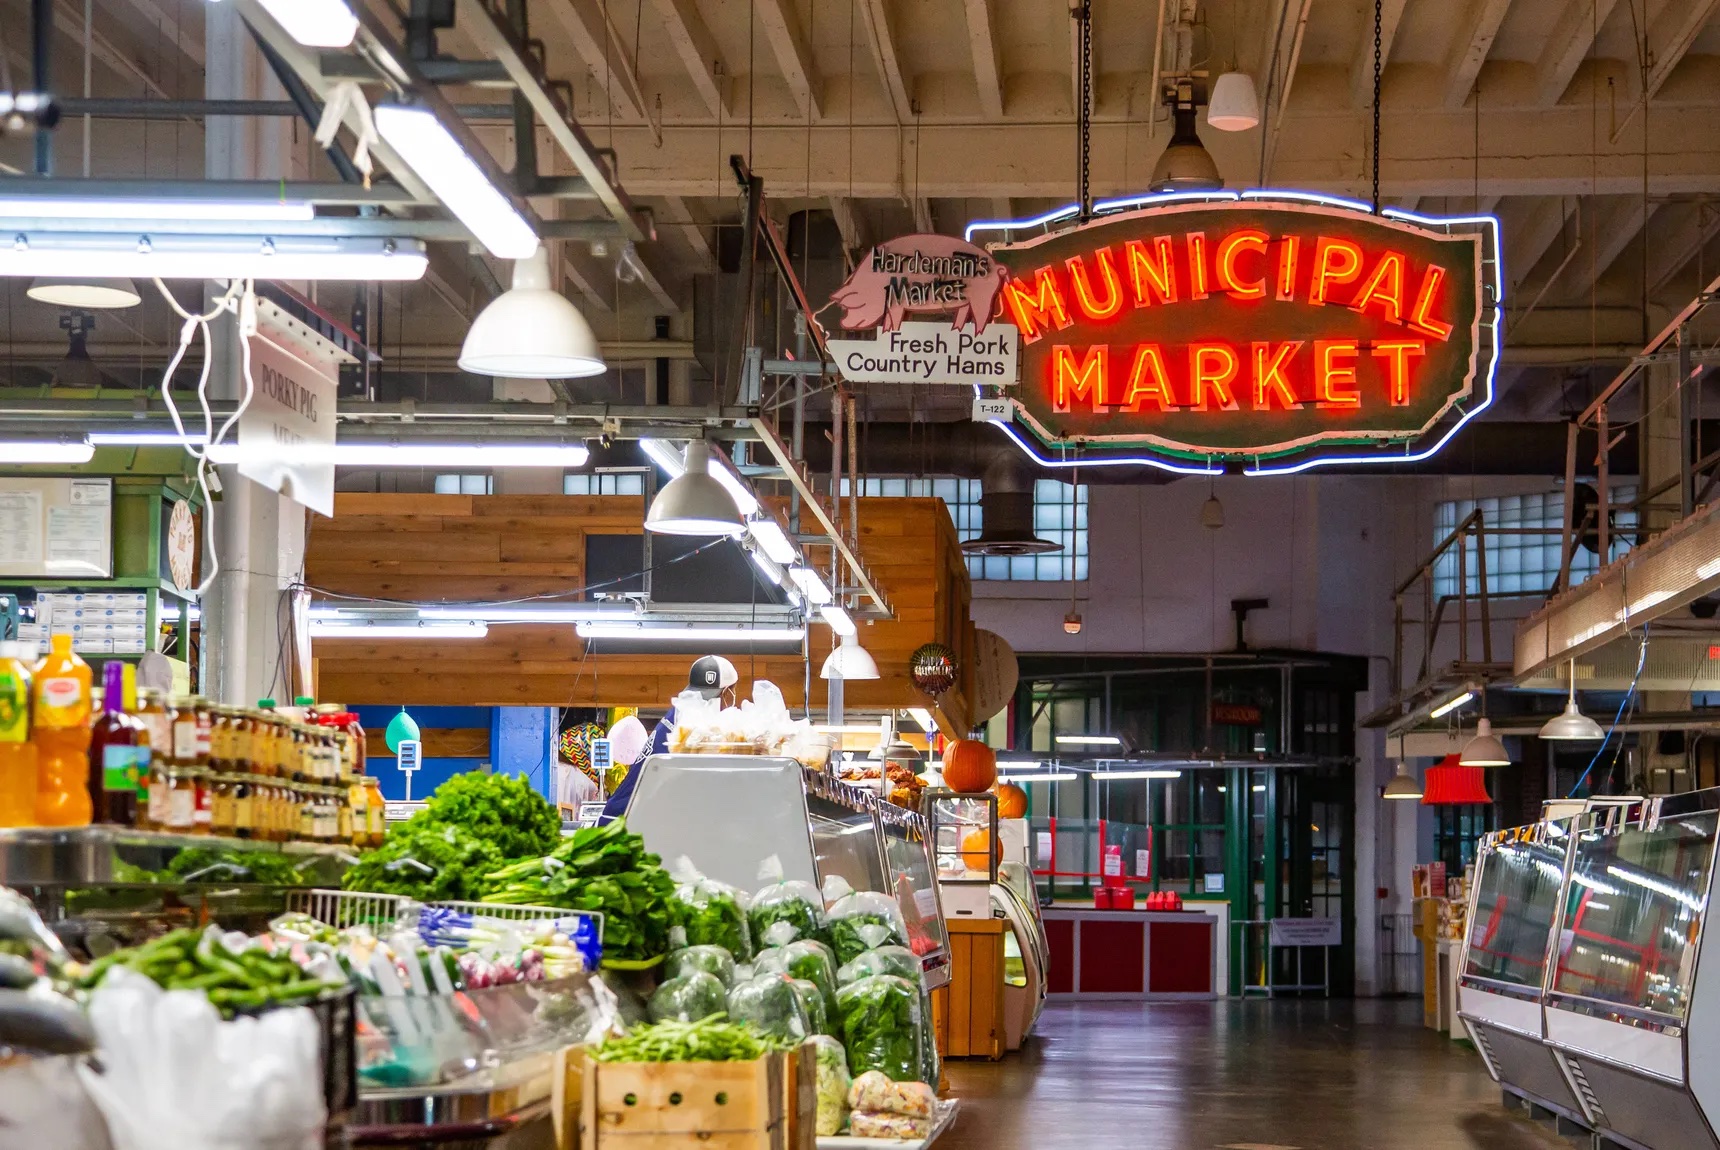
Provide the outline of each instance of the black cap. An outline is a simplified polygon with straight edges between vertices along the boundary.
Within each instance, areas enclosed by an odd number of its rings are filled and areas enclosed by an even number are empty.
[[[732,662],[719,656],[705,656],[692,663],[689,678],[689,690],[696,692],[708,699],[717,697],[726,689],[738,685],[738,673]]]

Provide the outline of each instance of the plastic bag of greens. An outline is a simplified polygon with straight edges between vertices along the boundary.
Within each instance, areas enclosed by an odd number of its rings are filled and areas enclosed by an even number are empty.
[[[894,945],[880,945],[864,951],[837,971],[837,986],[843,986],[864,978],[882,974],[894,975],[905,978],[917,984],[921,984],[923,971],[921,958],[908,948]],[[869,928],[869,933],[882,928]]]
[[[848,895],[829,908],[827,919],[832,948],[839,964],[847,964],[864,951],[889,943],[906,946],[908,942],[906,927],[900,908],[889,896],[875,892],[856,892]],[[861,933],[866,926],[885,927],[891,934],[880,938],[873,932]]]
[[[804,979],[790,978],[788,981],[799,999],[807,1017],[810,1034],[819,1035],[828,1035],[830,1030],[827,1001],[824,995],[814,983]]]
[[[920,1018],[921,1081],[931,1085],[935,1091],[941,1077],[941,1058],[937,1045],[934,1020],[929,993],[921,983]]]
[[[745,895],[737,889],[703,875],[683,856],[675,866],[677,912],[688,945],[716,945],[728,950],[737,962],[750,962],[754,951],[745,908]]]
[[[846,1124],[848,1115],[847,1096],[851,1082],[844,1048],[838,1040],[828,1035],[814,1036],[816,1063],[816,1135],[822,1137],[834,1136]]]
[[[802,939],[784,945],[760,951],[753,963],[756,973],[778,973],[812,982],[825,997],[828,1003],[833,1003],[839,983],[833,954],[827,946],[814,940]]]
[[[921,989],[898,976],[878,975],[851,984],[838,990],[836,1002],[840,1034],[843,1040],[850,1070],[856,1074],[875,1069],[895,1081],[918,1081],[924,1072],[922,1049],[923,1034]]]
[[[815,1032],[791,980],[781,975],[765,974],[737,986],[728,995],[727,1006],[732,1021],[750,1023],[764,1033],[797,1042],[804,1040]]]
[[[810,882],[784,879],[779,857],[773,855],[760,867],[760,877],[766,884],[754,894],[749,907],[749,922],[755,943],[762,944],[768,931],[778,923],[787,924],[794,931],[785,939],[781,939],[774,944],[801,938],[823,939],[824,935],[824,901],[817,887]]]
[[[648,1010],[651,1020],[657,1022],[672,1019],[684,1022],[695,1022],[726,1011],[726,997],[722,982],[715,976],[699,970],[663,981],[649,1000]]]
[[[726,988],[734,985],[736,964],[730,952],[719,946],[702,945],[698,946],[685,946],[668,954],[662,972],[668,979],[700,971],[715,976]]]

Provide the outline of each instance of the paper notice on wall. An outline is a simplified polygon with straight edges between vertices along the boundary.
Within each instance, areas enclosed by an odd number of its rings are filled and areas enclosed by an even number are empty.
[[[110,572],[110,505],[76,504],[74,487],[74,505],[50,507],[47,514],[45,567],[51,572],[58,574],[106,577]]]
[[[1135,873],[1138,878],[1151,878],[1151,862],[1150,851],[1145,849],[1137,849],[1135,853]]]
[[[1123,873],[1122,858],[1122,847],[1114,845],[1107,845],[1103,860],[1103,873],[1106,878],[1121,878]]]
[[[1223,893],[1225,888],[1225,877],[1223,872],[1206,872],[1203,877],[1203,885],[1205,893]]]
[[[916,910],[922,920],[928,920],[936,917],[938,909],[937,894],[935,890],[927,888],[914,891],[914,898]]]
[[[9,565],[36,567],[43,561],[43,535],[42,494],[37,491],[0,491],[0,555],[6,556]]]
[[[1050,865],[1052,855],[1052,834],[1047,831],[1036,832],[1035,841],[1035,863],[1042,867]]]

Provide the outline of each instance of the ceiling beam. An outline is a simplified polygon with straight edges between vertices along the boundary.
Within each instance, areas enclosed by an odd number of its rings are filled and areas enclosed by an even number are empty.
[[[788,87],[802,118],[816,121],[822,117],[818,95],[819,83],[810,52],[799,27],[798,20],[788,0],[751,0],[784,80]]]
[[[1674,278],[1694,261],[1698,254],[1720,231],[1720,207],[1705,201],[1668,205],[1655,217],[1665,223],[1660,235],[1654,239],[1649,252],[1646,282],[1651,296],[1657,295],[1669,286]],[[1694,292],[1704,286],[1691,281],[1690,287]]]
[[[980,111],[985,118],[996,120],[1002,118],[1004,113],[1004,99],[1001,67],[993,23],[988,0],[964,0],[967,26],[978,93]]]
[[[840,235],[845,254],[852,260],[866,245],[866,232],[863,218],[855,201],[844,196],[830,196],[829,206]]]
[[[166,11],[154,0],[123,0],[124,4],[132,9],[145,20],[152,30],[164,36],[176,45],[183,54],[200,68],[205,65],[205,52],[201,37],[188,34],[173,15]],[[112,0],[107,1],[112,7]]]
[[[1536,96],[1542,106],[1556,105],[1569,86],[1578,68],[1593,47],[1597,30],[1604,25],[1618,0],[1566,0],[1563,12],[1544,44],[1536,65]]]
[[[1071,0],[1069,24],[1070,40],[1070,51],[1071,115],[1078,115],[1081,102],[1081,21],[1075,18],[1075,5],[1081,0]],[[1093,56],[1097,59],[1097,45],[1093,49]]]
[[[1589,259],[1579,255],[1576,262],[1586,274],[1570,281],[1569,289],[1555,294],[1566,301],[1584,298],[1642,230],[1647,219],[1652,217],[1659,205],[1652,205],[1646,215],[1641,195],[1615,195],[1600,198],[1589,197],[1586,208],[1581,242],[1594,245]]]
[[[138,80],[155,97],[166,99],[171,97],[164,87],[144,68],[118,47],[101,30],[91,27],[91,55],[119,77]],[[57,0],[53,12],[54,24],[77,44],[82,45],[84,28],[82,8],[68,0]]]
[[[679,314],[683,309],[680,295],[665,282],[665,278],[648,263],[644,251],[634,250],[634,263],[639,276],[639,282],[665,310],[672,314]]]
[[[572,244],[564,244],[561,265],[564,295],[566,286],[571,285],[594,310],[606,316],[613,315],[615,306],[613,271],[597,264],[587,251]]]
[[[918,234],[934,234],[936,230],[932,215],[930,201],[924,197],[916,197],[912,201],[915,229]]]
[[[636,62],[607,13],[590,0],[549,0],[548,10],[572,41],[576,50],[585,61],[618,116],[627,119],[644,119],[647,105],[639,79]]]
[[[1295,81],[1313,0],[1285,0],[1283,32],[1269,34],[1265,59],[1270,64],[1276,57],[1281,63],[1276,72],[1275,83],[1268,83],[1266,99],[1271,103],[1271,126],[1266,143],[1263,161],[1256,170],[1262,182],[1269,186],[1273,186],[1278,145],[1283,133],[1286,111]]]
[[[1444,90],[1444,106],[1449,109],[1461,109],[1466,105],[1477,78],[1510,5],[1510,0],[1473,0],[1467,18],[1459,22],[1459,29],[1469,29],[1467,38],[1460,36],[1446,70]]]
[[[1720,6],[1720,0],[1685,0],[1664,5],[1659,16],[1650,24],[1648,42],[1654,53],[1654,62],[1649,73],[1645,99],[1652,99],[1656,96]]]
[[[715,248],[705,233],[705,226],[694,217],[686,198],[675,196],[665,197],[660,220],[672,226],[693,253],[700,271],[713,272],[718,266]]]
[[[1501,229],[1505,239],[1505,270],[1509,291],[1514,294],[1522,291],[1531,274],[1557,240],[1568,234],[1567,224],[1578,211],[1578,198],[1563,197],[1545,198],[1533,202],[1526,214]],[[1571,235],[1572,242],[1581,243],[1577,235]]]
[[[696,90],[714,118],[732,113],[727,104],[722,76],[725,72],[719,47],[700,14],[694,0],[655,0],[659,17]]]
[[[897,122],[906,122],[914,116],[909,80],[904,75],[885,0],[863,0],[865,16],[864,20],[874,59],[894,110]]]
[[[1373,95],[1373,51],[1372,20],[1365,20],[1361,47],[1350,69],[1351,104],[1358,108],[1371,108]],[[1389,61],[1395,37],[1407,0],[1381,0],[1381,75]]]
[[[989,198],[989,208],[992,220],[1010,220],[1015,219],[1011,199],[1006,196],[994,196]]]

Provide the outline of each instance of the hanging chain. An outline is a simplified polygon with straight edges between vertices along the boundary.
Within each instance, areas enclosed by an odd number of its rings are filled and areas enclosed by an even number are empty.
[[[1379,214],[1381,209],[1380,182],[1381,97],[1382,57],[1382,0],[1374,0],[1373,55],[1372,153],[1372,206],[1374,214]]]
[[[1081,0],[1071,14],[1079,23],[1079,82],[1080,90],[1077,110],[1078,124],[1078,176],[1077,199],[1082,221],[1092,217],[1092,200],[1090,186],[1090,166],[1092,81],[1091,0]]]

